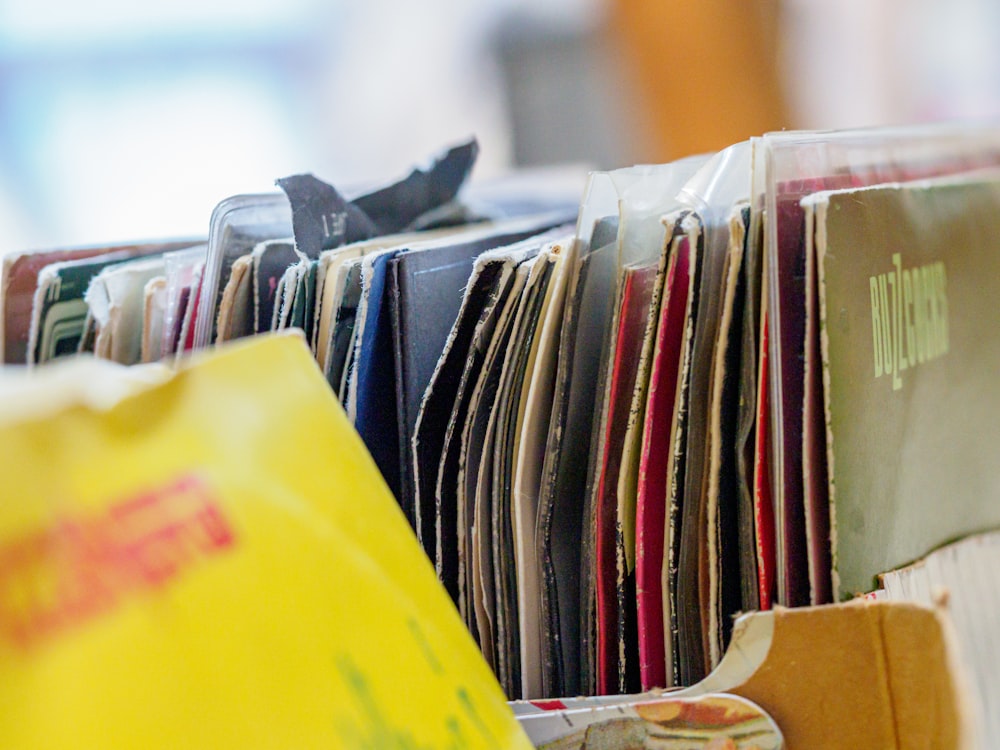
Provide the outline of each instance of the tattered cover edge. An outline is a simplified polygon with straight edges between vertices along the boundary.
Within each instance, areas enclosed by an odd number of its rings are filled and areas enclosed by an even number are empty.
[[[735,308],[736,297],[742,269],[743,241],[742,223],[738,214],[729,218],[728,225],[730,235],[726,259],[723,265],[723,293],[711,373],[708,440],[708,480],[706,484],[706,514],[708,539],[710,603],[709,608],[709,665],[712,669],[720,662],[722,651],[724,626],[722,619],[725,615],[721,593],[722,555],[738,555],[740,550],[722,550],[720,544],[720,491],[723,452],[731,449],[732,445],[722,445],[722,404],[727,373],[727,359]],[[733,569],[739,571],[739,564]]]
[[[669,686],[664,648],[662,592],[657,597],[643,597],[646,570],[645,529],[649,524],[646,497],[648,464],[652,441],[649,402],[654,396],[653,384],[658,368],[662,326],[667,322],[660,320],[668,308],[676,272],[676,255],[672,252],[674,224],[670,215],[660,219],[664,225],[664,241],[651,304],[643,350],[640,356],[640,374],[634,391],[632,408],[636,415],[636,423],[628,426],[623,462],[628,462],[627,473],[619,480],[618,495],[630,492],[635,494],[635,548],[634,567],[636,578],[636,625],[638,638],[640,683],[643,689]],[[665,507],[662,513],[654,514],[651,532],[660,537],[660,552],[655,577],[659,583],[664,549],[663,542]],[[656,633],[647,633],[645,629],[647,601],[659,614],[659,627]],[[647,646],[651,640],[657,642]]]
[[[805,199],[802,203],[806,224],[806,328],[803,399],[802,456],[804,514],[806,523],[807,558],[811,605],[832,602],[831,509],[827,471],[829,456],[824,439],[828,437],[828,424],[824,399],[827,388],[822,381],[829,372],[822,359],[821,331],[825,335],[827,324],[826,298],[820,289],[818,254],[822,252],[820,245],[825,245],[825,220],[828,202]]]
[[[689,387],[695,320],[697,314],[702,255],[699,236],[694,237],[682,230],[677,240],[687,244],[688,262],[688,287],[685,297],[684,328],[669,439],[670,451],[667,466],[664,529],[664,556],[662,566],[661,581],[664,611],[664,637],[670,641],[666,653],[672,655],[673,684],[682,684],[679,604],[677,600],[677,580],[679,569],[686,461]]]
[[[537,531],[539,496],[542,466],[545,460],[545,446],[552,407],[562,323],[570,268],[576,257],[576,239],[570,236],[551,245],[550,261],[555,266],[547,291],[543,309],[540,314],[541,328],[535,339],[534,365],[522,403],[523,417],[519,416],[522,428],[515,468],[514,493],[520,503],[530,488],[530,497],[534,502],[534,517],[530,519],[532,536],[519,535],[518,539],[534,562],[534,594],[537,652],[534,657],[538,671],[538,684],[534,685],[525,680],[524,688],[531,699],[544,696],[544,688],[541,678],[542,621],[541,602],[541,570],[535,540]],[[529,477],[529,450],[538,461],[530,467],[532,471]],[[527,587],[518,584],[519,596],[528,596]],[[522,660],[526,657],[525,649],[526,639],[522,632]],[[522,667],[522,676],[527,673]]]
[[[578,328],[582,290],[581,277],[585,258],[579,246],[580,240],[574,239],[574,254],[567,261],[567,281],[564,305],[561,316],[561,336],[557,352],[550,419],[545,440],[544,457],[539,484],[539,495],[536,524],[536,554],[539,561],[541,602],[540,617],[542,632],[543,665],[542,680],[544,693],[548,695],[559,694],[565,681],[561,647],[557,596],[555,592],[555,571],[549,554],[551,547],[552,521],[555,502],[555,486],[559,473],[559,456],[564,438],[569,409],[569,394],[573,365],[573,344]],[[583,685],[585,691],[590,692],[589,686]]]
[[[521,372],[525,355],[524,347],[515,340],[525,334],[524,316],[530,313],[530,308],[538,299],[537,280],[546,262],[539,264],[537,255],[523,261],[518,268],[518,277],[526,270],[526,277],[517,298],[507,346],[502,360],[497,395],[500,406],[492,411],[497,415],[495,428],[497,434],[493,459],[492,504],[494,545],[493,549],[495,589],[503,606],[500,611],[498,635],[507,656],[511,693],[519,694],[522,685],[519,600],[517,594],[516,549],[514,542],[513,505],[509,482],[512,478],[511,463],[516,435],[516,420],[520,397],[518,376]],[[518,388],[516,400],[513,394]]]

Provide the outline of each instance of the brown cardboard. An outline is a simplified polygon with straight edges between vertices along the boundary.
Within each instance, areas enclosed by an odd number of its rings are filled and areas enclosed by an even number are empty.
[[[788,750],[829,748],[878,749],[938,748],[947,749],[970,747],[972,734],[963,685],[945,619],[937,611],[917,605],[881,602],[853,602],[847,604],[789,610],[780,608],[771,613],[752,615],[736,624],[741,633],[749,618],[773,616],[773,634],[769,650],[761,665],[741,684],[727,690],[757,703],[774,718],[784,735]],[[734,634],[733,648],[739,650],[740,632]]]
[[[563,699],[549,703],[516,703],[513,708],[536,746],[547,735],[543,728],[557,725],[570,732],[575,724],[596,723],[601,715],[618,716],[665,698],[686,700],[721,694],[739,696],[758,706],[775,721],[783,736],[785,750],[816,750],[849,748],[853,750],[963,750],[974,746],[975,721],[949,620],[940,610],[905,602],[856,600],[849,603],[752,613],[739,618],[734,626],[733,639],[718,668],[697,685],[678,691],[653,691],[639,695]],[[625,735],[615,747],[629,746]]]

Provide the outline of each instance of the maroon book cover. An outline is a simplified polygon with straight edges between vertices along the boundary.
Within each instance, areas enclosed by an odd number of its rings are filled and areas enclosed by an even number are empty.
[[[667,673],[662,575],[665,549],[666,506],[668,490],[668,461],[671,449],[671,427],[675,408],[689,284],[689,256],[686,242],[681,242],[671,254],[662,297],[647,400],[639,473],[636,528],[636,602],[641,690],[668,686]]]
[[[596,563],[598,690],[603,695],[627,690],[626,664],[622,658],[621,644],[625,638],[623,602],[625,597],[624,584],[619,573],[624,555],[617,491],[624,442],[645,328],[656,275],[656,264],[642,267],[623,268],[621,302],[608,396],[604,450],[598,487],[595,541]]]
[[[776,285],[778,313],[769,315],[775,330],[771,330],[772,356],[770,376],[779,396],[771,395],[770,408],[779,410],[775,415],[777,428],[771,436],[777,483],[774,497],[777,527],[777,602],[786,606],[807,606],[811,600],[808,572],[809,553],[807,544],[803,482],[803,435],[806,323],[805,257],[805,217],[799,201],[807,195],[818,190],[848,187],[865,179],[860,175],[844,175],[782,183],[777,186],[776,253],[772,260],[776,265]]]
[[[3,362],[7,364],[24,364],[26,360],[34,297],[39,274],[44,267],[59,262],[77,260],[110,253],[124,253],[136,256],[176,250],[196,244],[196,240],[166,243],[130,244],[26,252],[6,258],[4,263],[2,299],[3,311]]]
[[[24,364],[26,360],[34,297],[39,273],[45,267],[54,263],[82,259],[109,252],[110,248],[92,248],[26,253],[11,259],[5,264],[3,284],[4,350],[3,363],[8,364]]]
[[[759,370],[757,400],[753,496],[760,610],[765,611],[771,609],[774,600],[776,580],[775,522],[770,477],[769,404],[767,383],[768,371],[768,317],[765,309],[762,314],[759,359]]]

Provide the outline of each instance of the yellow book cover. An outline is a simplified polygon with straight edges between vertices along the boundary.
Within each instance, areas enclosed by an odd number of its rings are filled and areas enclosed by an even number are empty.
[[[74,363],[0,391],[0,709],[0,746],[10,748],[419,748],[530,747],[492,674],[466,631],[400,511],[300,338],[287,334],[240,343],[173,372]]]

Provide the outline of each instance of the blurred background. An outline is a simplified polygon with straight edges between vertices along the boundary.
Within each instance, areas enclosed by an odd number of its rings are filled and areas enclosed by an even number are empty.
[[[273,189],[274,178],[307,170],[339,186],[371,184],[397,177],[453,140],[476,134],[482,147],[476,177],[491,177],[520,166],[573,163],[605,168],[664,160],[715,149],[764,131],[785,128],[825,128],[1000,115],[1000,4],[989,0],[840,0],[699,0],[477,0],[178,0],[135,3],[122,0],[0,0],[0,250],[174,235],[205,234],[214,203],[231,194]]]

